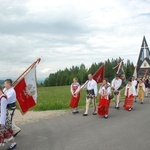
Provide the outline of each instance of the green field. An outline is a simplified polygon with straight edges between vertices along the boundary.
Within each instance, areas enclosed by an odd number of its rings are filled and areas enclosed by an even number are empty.
[[[32,110],[38,111],[53,110],[69,109],[69,103],[71,98],[70,87],[71,86],[58,86],[56,87],[39,87],[38,90],[38,100],[37,104]],[[83,90],[81,93],[81,99],[80,97],[79,107],[82,108],[85,106],[85,102],[86,90]],[[99,95],[98,94],[97,102],[98,104],[99,99]],[[122,100],[123,98],[123,91],[122,93]]]

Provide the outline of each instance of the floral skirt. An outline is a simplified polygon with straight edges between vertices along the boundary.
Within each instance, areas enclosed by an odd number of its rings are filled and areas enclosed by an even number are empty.
[[[99,102],[98,111],[98,115],[102,116],[107,115],[108,115],[109,112],[110,100],[104,99],[105,98],[100,98]]]
[[[5,145],[3,144],[7,141],[5,140],[9,141],[9,139],[13,137],[12,124],[10,119],[9,118],[9,117],[6,118],[6,122],[5,126],[1,126],[0,129],[0,145]]]
[[[125,98],[124,104],[123,107],[127,110],[128,110],[133,107],[134,96],[132,95],[130,96]]]

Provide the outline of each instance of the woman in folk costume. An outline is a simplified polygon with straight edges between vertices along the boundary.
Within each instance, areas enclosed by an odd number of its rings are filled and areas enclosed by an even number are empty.
[[[137,89],[138,94],[138,98],[141,102],[141,104],[143,104],[145,92],[145,85],[142,79],[139,79],[139,83]]]
[[[79,112],[78,109],[78,105],[80,97],[80,91],[79,93],[80,87],[80,83],[79,85],[78,80],[75,76],[73,79],[73,83],[71,85],[70,89],[72,96],[70,103],[70,107],[74,109],[72,113],[75,114]]]
[[[125,98],[124,105],[123,106],[126,110],[131,111],[133,107],[134,95],[135,97],[136,93],[135,87],[132,82],[132,79],[129,79],[127,84],[125,88],[125,94],[124,92]]]
[[[110,102],[110,98],[109,97],[111,92],[111,88],[107,81],[107,79],[104,79],[103,82],[102,86],[100,88],[99,92],[100,96],[98,110],[98,115],[103,116],[104,116],[105,119],[109,118],[108,117]]]
[[[3,93],[3,90],[1,86],[0,87],[0,146],[4,146],[5,143],[10,142],[11,142],[11,144],[9,148],[6,150],[11,150],[15,149],[15,148],[17,145],[13,137],[12,125],[11,121],[8,116],[8,112],[6,108],[7,108],[7,104],[8,104],[7,100],[7,96]]]

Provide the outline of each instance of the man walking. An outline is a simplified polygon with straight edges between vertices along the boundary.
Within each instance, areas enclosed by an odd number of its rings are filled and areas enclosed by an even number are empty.
[[[94,109],[93,114],[94,115],[98,114],[96,112],[96,99],[98,91],[97,87],[97,83],[93,78],[92,74],[89,74],[88,76],[88,80],[89,79],[87,84],[85,88],[87,88],[86,101],[86,105],[85,114],[84,112],[83,116],[88,116],[88,112],[90,103],[92,101]]]
[[[119,109],[120,97],[120,93],[122,82],[122,80],[120,79],[118,74],[116,74],[116,75],[112,82],[112,89],[114,92],[115,97],[114,95],[115,101],[115,105],[116,103],[115,108],[118,109]]]
[[[4,87],[5,87],[3,91],[4,91],[4,92],[7,96],[8,103],[7,108],[8,109],[11,121],[12,121],[13,117],[16,107],[16,93],[12,85],[12,80],[10,79],[6,79],[4,83]],[[21,130],[19,127],[14,124],[14,122],[12,122],[12,126],[14,138]]]

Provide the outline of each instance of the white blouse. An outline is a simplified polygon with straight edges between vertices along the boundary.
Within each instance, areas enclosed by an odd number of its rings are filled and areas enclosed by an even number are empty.
[[[8,104],[11,104],[16,102],[16,93],[13,87],[9,88],[11,89],[6,89],[6,88],[3,90],[4,92],[7,96]]]
[[[104,98],[109,99],[109,96],[111,92],[111,88],[108,84],[106,88],[106,86],[101,86],[99,90],[99,94],[102,95],[100,94],[105,94],[107,96]]]
[[[6,108],[7,108],[7,104],[8,104],[8,102],[7,99],[5,97],[2,97],[2,95],[0,96],[1,100],[0,100],[0,124],[2,124],[5,125],[6,122],[6,114],[7,114],[7,109]],[[2,97],[2,98],[1,97]]]

